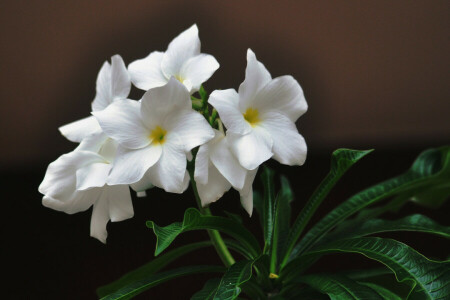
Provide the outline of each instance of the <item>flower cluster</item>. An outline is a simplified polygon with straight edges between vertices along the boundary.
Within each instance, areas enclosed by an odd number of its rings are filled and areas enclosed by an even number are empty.
[[[61,127],[60,132],[68,139],[79,144],[75,150],[60,157],[50,164],[39,190],[43,195],[43,205],[70,214],[86,210],[93,206],[90,235],[106,243],[108,221],[116,222],[130,218],[134,215],[129,186],[139,193],[155,186],[173,193],[183,193],[191,180],[196,186],[203,206],[207,206],[218,199],[232,187],[240,193],[242,205],[251,216],[253,208],[252,184],[259,166],[271,157],[285,165],[302,165],[306,157],[306,143],[296,129],[295,122],[308,108],[300,86],[292,76],[283,76],[272,79],[271,75],[250,49],[247,53],[247,65],[244,81],[237,92],[233,89],[213,91],[207,100],[202,86],[220,66],[213,56],[201,53],[197,26],[193,25],[174,39],[165,52],[153,52],[145,58],[130,63],[127,68],[119,55],[112,56],[111,63],[105,62],[99,72],[96,85],[96,95],[92,103],[92,116],[74,122]],[[146,92],[139,101],[127,99],[132,84]],[[198,92],[202,95],[200,100],[192,95]]]

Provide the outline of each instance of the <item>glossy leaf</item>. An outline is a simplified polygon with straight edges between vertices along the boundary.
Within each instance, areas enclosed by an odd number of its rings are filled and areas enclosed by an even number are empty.
[[[266,253],[269,251],[272,239],[274,218],[273,220],[275,197],[274,178],[274,171],[267,167],[264,167],[261,177],[263,184],[264,188],[263,203],[263,225],[264,239],[265,243],[263,252]]]
[[[406,173],[371,187],[353,196],[334,209],[309,230],[302,240],[296,245],[291,254],[291,259],[310,248],[328,232],[337,225],[348,217],[369,205],[393,195],[404,194],[411,197],[425,188],[441,184],[450,180],[450,146],[440,148],[427,150],[420,155]]]
[[[371,150],[363,151],[347,149],[338,149],[332,153],[330,171],[315,191],[298,216],[295,221],[290,232],[287,242],[286,250],[286,254],[283,259],[282,265],[284,266],[288,260],[290,254],[302,232],[317,209],[322,202],[334,186],[350,167],[366,155],[373,151]]]
[[[186,254],[198,249],[213,245],[209,240],[205,242],[201,242],[185,245],[170,251],[169,252],[130,272],[125,275],[119,279],[107,285],[101,287],[97,289],[97,294],[99,297],[103,297],[116,291],[134,282],[141,280],[146,277],[157,272],[178,258]]]
[[[385,300],[402,300],[402,298],[393,292],[377,284],[368,282],[357,282],[361,285],[369,287],[377,293]]]
[[[241,291],[240,285],[247,281],[251,278],[252,274],[252,270],[253,260],[245,260],[237,262],[230,267],[223,276],[218,286],[215,294],[213,298],[215,300],[229,300],[237,298]]]
[[[168,247],[178,235],[186,231],[207,229],[216,230],[226,233],[237,240],[255,257],[259,255],[260,251],[258,242],[254,236],[244,227],[240,224],[227,218],[215,216],[210,216],[202,215],[196,208],[188,208],[185,213],[183,222],[174,223],[164,227],[159,227],[151,221],[147,221],[147,227],[152,228],[157,238],[155,253],[155,255],[158,255]]]
[[[278,272],[277,266],[282,258],[284,254],[287,240],[289,233],[291,209],[290,204],[293,200],[293,193],[288,181],[286,177],[281,176],[281,189],[277,195],[275,203],[274,224],[272,244],[272,249],[270,255],[271,259],[270,266],[270,272],[274,273]]]
[[[283,280],[290,281],[295,281],[298,276],[298,266],[312,257],[322,256],[323,254],[344,252],[351,253],[358,253],[383,264],[393,271],[396,277],[399,282],[409,282],[414,290],[415,286],[418,291],[422,292],[428,297],[425,299],[443,299],[450,296],[450,261],[446,261],[442,262],[430,260],[406,245],[395,240],[372,237],[365,237],[335,241],[329,244],[316,247],[288,264],[282,274]]]
[[[218,287],[222,279],[218,278],[214,278],[207,281],[202,289],[196,293],[191,297],[191,300],[213,300]]]
[[[358,220],[354,222],[348,222],[344,228],[341,228],[337,231],[327,235],[322,239],[320,245],[334,240],[359,237],[378,233],[394,231],[412,231],[423,232],[438,235],[446,238],[450,238],[450,227],[446,226],[442,226],[425,216],[418,214],[408,216],[401,219],[392,221],[379,219],[370,219],[366,221],[362,221]]]
[[[343,275],[321,274],[309,275],[300,277],[299,281],[310,286],[320,292],[328,295],[333,300],[364,300],[368,299],[375,300],[383,300],[384,298],[374,290],[366,285],[362,285],[355,281]]]
[[[131,283],[117,291],[106,296],[100,299],[108,300],[117,299],[129,299],[155,286],[165,282],[172,279],[183,276],[191,275],[201,273],[209,273],[224,272],[226,268],[219,266],[187,266],[189,267],[184,267],[147,276],[138,281]]]

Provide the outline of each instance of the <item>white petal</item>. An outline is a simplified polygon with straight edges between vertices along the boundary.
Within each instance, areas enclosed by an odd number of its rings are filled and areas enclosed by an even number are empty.
[[[234,89],[229,89],[225,90],[217,90],[211,93],[208,102],[218,111],[220,118],[227,129],[229,131],[234,133],[243,135],[249,133],[251,130],[251,125],[245,120],[243,115],[239,108],[239,96]]]
[[[107,233],[106,227],[108,222],[110,218],[109,215],[109,211],[107,195],[105,189],[101,188],[102,192],[100,196],[94,203],[93,208],[91,219],[90,228],[90,236],[96,238],[102,242],[102,243],[106,243]]]
[[[111,101],[122,99],[126,99],[130,93],[131,85],[131,80],[124,62],[120,55],[114,55],[111,59],[112,63],[111,64],[111,89],[112,97]]]
[[[39,185],[39,192],[54,199],[62,201],[70,199],[75,190],[76,184],[76,170],[89,164],[102,161],[101,157],[95,153],[84,151],[74,151],[67,154],[62,155],[48,166],[43,182]]]
[[[252,170],[256,168],[265,161],[269,159],[273,155],[272,150],[273,141],[269,134],[263,129],[256,126],[248,135],[239,135],[231,133],[228,133],[227,137],[229,146],[233,154],[238,160],[241,165],[248,170]]]
[[[222,197],[224,193],[228,191],[231,187],[231,185],[220,173],[214,166],[212,163],[209,163],[208,180],[207,184],[197,183],[197,188],[201,201],[203,207],[207,206],[211,203],[216,201]]]
[[[108,136],[100,129],[100,130],[84,138],[81,142],[76,149],[77,150],[89,151],[98,153],[107,139],[108,139]],[[95,118],[95,117],[91,116],[91,118],[94,118],[97,123],[98,123]]]
[[[307,111],[307,104],[304,96],[303,91],[297,81],[291,76],[284,76],[275,78],[260,90],[254,100],[253,105],[262,113],[272,111],[281,113],[285,115],[294,123],[301,115]]]
[[[50,196],[44,196],[42,202],[44,206],[55,210],[64,212],[68,214],[72,214],[84,211],[88,209],[94,202],[96,198],[99,194],[98,191],[101,190],[96,188],[86,191],[75,191],[75,187],[69,198],[63,198],[56,199]]]
[[[101,131],[101,128],[94,116],[90,116],[79,120],[59,127],[59,130],[63,136],[65,136],[69,141],[80,143],[83,139],[92,134]]]
[[[210,147],[210,160],[221,174],[229,181],[234,188],[239,190],[243,188],[247,170],[242,167],[237,160],[233,155],[228,145],[227,138],[220,132],[216,131],[216,136],[220,136],[219,140]]]
[[[106,184],[106,180],[111,169],[111,164],[107,163],[93,163],[77,170],[76,173],[76,186],[77,190],[84,190],[89,189],[95,187],[102,187]]]
[[[128,70],[131,76],[131,80],[136,87],[143,90],[148,90],[155,87],[159,87],[164,85],[168,82],[168,78],[163,75],[161,68],[161,64],[164,53],[162,52],[155,51],[150,53],[146,58],[134,61],[128,66]]]
[[[186,191],[189,186],[190,182],[190,176],[187,170],[186,169],[185,174],[183,181],[183,192]]]
[[[158,87],[151,89],[144,94],[141,103],[141,116],[148,128],[153,129],[154,126],[161,125],[160,123],[164,120],[167,115],[171,113],[179,110],[192,109],[190,97],[189,93],[185,87],[179,81],[172,77],[167,84],[161,87]]]
[[[241,111],[245,111],[251,104],[257,93],[262,88],[271,80],[271,76],[265,67],[261,62],[257,61],[256,57],[254,53],[251,49],[248,49],[247,54],[247,62],[246,73],[244,82],[240,85],[239,90],[240,103],[239,103]]]
[[[161,65],[162,70],[166,77],[170,78],[171,77],[179,74],[182,66],[188,59],[197,55],[200,54],[200,40],[198,34],[198,29],[195,24],[183,32],[174,39],[169,45],[167,51],[166,51],[162,60]]]
[[[145,194],[139,194],[141,193],[145,193],[145,191],[154,187],[154,186],[150,181],[150,179],[146,176],[144,175],[141,180],[140,180],[137,182],[130,185],[133,190],[137,192],[138,197],[144,197],[147,195]]]
[[[100,111],[104,109],[112,102],[111,83],[111,66],[106,60],[98,73],[96,84],[96,95],[92,103],[92,111]]]
[[[163,145],[162,153],[158,162],[147,171],[146,175],[152,184],[158,187],[163,188],[166,192],[181,193],[184,191],[185,187],[184,181],[187,162],[186,159],[186,155],[182,144],[167,140]]]
[[[240,192],[240,197],[241,203],[244,208],[248,213],[250,217],[252,216],[253,206],[253,190],[252,185],[257,173],[258,169],[258,168],[254,170],[248,171],[243,189]]]
[[[174,111],[165,118],[163,126],[169,132],[167,136],[174,134],[181,138],[185,151],[189,151],[194,148],[205,143],[214,137],[214,133],[212,128],[203,116],[199,113],[191,109],[184,110],[180,110]]]
[[[130,100],[118,100],[113,103],[103,110],[97,112],[93,112],[93,114],[97,119],[104,132],[110,137],[116,140],[121,145],[130,149],[137,149],[145,147],[150,143],[149,136],[150,132],[143,123],[140,116],[140,104],[138,101]]]
[[[199,90],[201,84],[209,79],[219,67],[219,63],[217,61],[212,55],[205,54],[201,54],[196,56],[189,59],[182,67],[179,75],[181,80],[189,80],[191,88],[188,88],[191,93]]]
[[[298,132],[295,124],[284,115],[276,112],[270,112],[272,113],[267,113],[262,116],[263,121],[261,123],[261,127],[265,128],[270,134],[273,140],[273,146],[272,150],[274,154],[273,158],[283,164],[290,165],[302,165],[306,159],[307,149],[305,141],[303,137]]]
[[[107,180],[107,185],[130,184],[135,183],[142,179],[147,170],[155,164],[161,158],[162,149],[159,144],[152,144],[141,149],[129,149],[119,146],[117,150],[117,156],[115,160],[110,174]]]
[[[117,222],[125,220],[130,218],[134,216],[134,213],[131,196],[129,188],[127,185],[119,185],[115,186],[108,186],[107,189],[109,204],[109,214],[111,222]]]
[[[195,161],[195,165],[194,178],[197,184],[201,184],[206,185],[208,182],[208,171],[210,162],[209,161],[209,143],[208,143],[199,147],[199,149],[197,153]]]

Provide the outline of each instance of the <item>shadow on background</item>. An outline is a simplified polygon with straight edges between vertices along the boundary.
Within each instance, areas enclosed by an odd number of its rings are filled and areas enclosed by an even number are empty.
[[[315,1],[242,1],[238,3],[195,1],[66,1],[62,2],[48,1],[30,2],[8,0],[0,2],[0,79],[2,83],[0,117],[0,175],[7,226],[2,227],[2,249],[6,249],[7,295],[19,298],[94,299],[94,288],[111,281],[152,258],[155,240],[153,234],[144,225],[146,220],[151,219],[162,225],[181,220],[183,211],[194,204],[191,192],[181,195],[166,194],[159,190],[151,191],[146,199],[134,199],[136,217],[127,221],[108,225],[109,238],[106,246],[89,237],[90,211],[70,216],[42,207],[37,189],[49,163],[76,146],[60,136],[57,127],[88,115],[95,92],[95,80],[102,63],[115,54],[121,54],[127,64],[156,50],[164,51],[174,37],[195,22],[199,27],[203,52],[213,54],[222,66],[206,84],[207,90],[237,88],[244,78],[246,49],[252,48],[274,77],[290,74],[299,81],[305,92],[310,109],[297,123],[308,144],[309,157],[305,166],[290,168],[271,163],[277,170],[287,175],[294,184],[296,196],[294,211],[298,211],[328,170],[330,151],[340,147],[378,149],[345,177],[320,211],[321,215],[358,190],[405,170],[422,149],[448,143],[450,132],[449,120],[450,110],[448,77],[450,45],[448,37],[450,4],[444,1],[382,1],[372,2],[350,1],[341,2]],[[208,276],[196,276],[161,285],[144,297],[184,299],[200,288]],[[431,257],[443,258],[445,245],[431,237],[403,235],[399,238]],[[211,208],[218,213],[223,208],[243,214],[235,192],[231,192]],[[189,255],[189,263],[219,263],[214,252],[206,250]],[[317,265],[317,270],[329,266],[338,269],[346,265],[356,267],[361,265],[361,259],[349,255],[347,259]],[[424,212],[443,224],[447,222],[448,208],[447,204],[442,210]],[[177,245],[187,241],[207,239],[206,234],[189,233],[177,240]],[[244,218],[255,233],[259,234],[255,219]],[[134,90],[130,98],[138,99],[142,93]],[[418,209],[409,205],[403,215]]]

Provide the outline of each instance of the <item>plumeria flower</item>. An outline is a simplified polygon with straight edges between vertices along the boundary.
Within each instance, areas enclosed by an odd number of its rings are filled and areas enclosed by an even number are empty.
[[[245,79],[239,88],[239,94],[233,89],[215,91],[210,95],[209,102],[218,112],[220,117],[227,129],[227,137],[231,151],[242,166],[249,170],[255,169],[262,163],[272,157],[284,165],[302,165],[306,158],[306,144],[302,136],[298,132],[294,122],[307,110],[307,104],[300,86],[292,76],[283,76],[273,79],[263,64],[257,61],[255,54],[249,49],[247,53],[247,65]]]
[[[201,201],[203,207],[207,206],[211,203],[217,201],[226,192],[232,187],[240,192],[242,204],[251,217],[253,208],[253,199],[252,184],[256,174],[257,169],[250,171],[243,168],[232,154],[228,146],[227,139],[225,135],[220,131],[214,129],[215,137],[207,143],[200,147],[196,157],[194,178],[196,182],[197,188]]]
[[[120,55],[114,55],[111,59],[111,65],[106,60],[98,73],[96,85],[96,95],[91,106],[93,111],[100,111],[104,109],[113,102],[120,99],[126,99],[129,94],[131,87],[131,81],[123,60]],[[70,141],[79,143],[86,137],[95,132],[102,131],[95,117],[91,116],[63,126],[59,128],[60,132]]]
[[[128,68],[133,84],[140,89],[147,90],[165,85],[173,77],[179,80],[188,90],[191,94],[199,90],[202,83],[208,80],[219,67],[217,60],[211,55],[200,53],[200,41],[197,27],[195,24],[183,32],[170,43],[166,52],[155,51],[149,54],[146,58],[134,61],[130,64]]]
[[[128,185],[119,185],[111,186],[106,184],[106,180],[111,169],[111,162],[114,158],[117,146],[116,142],[100,132],[86,138],[75,151],[63,155],[49,165],[43,181],[39,187],[39,192],[44,194],[43,201],[44,206],[71,214],[87,210],[93,205],[90,229],[90,235],[105,243],[107,236],[106,226],[109,220],[115,222],[124,220],[133,217],[134,213]]]
[[[189,92],[177,79],[171,78],[167,85],[147,91],[140,102],[131,100],[122,100],[114,102],[104,110],[97,112],[93,112],[104,132],[110,137],[118,142],[117,156],[107,181],[109,185],[126,184],[134,184],[135,190],[142,190],[152,184],[169,192],[182,193],[186,187],[186,183],[189,179],[186,169],[188,152],[192,149],[206,142],[214,137],[214,132],[202,115],[192,109]]]

